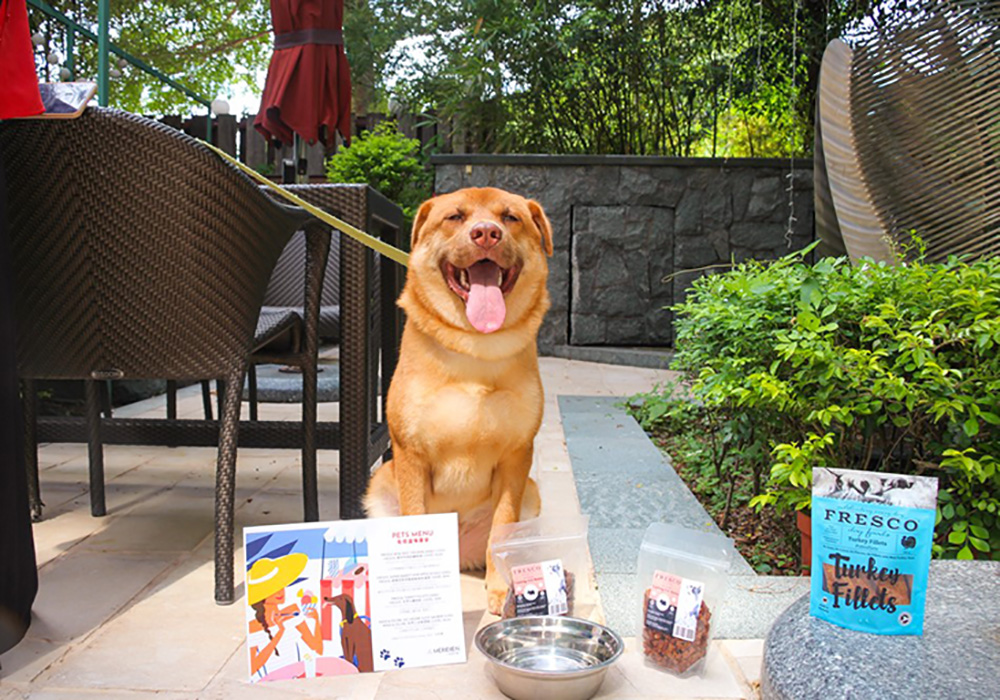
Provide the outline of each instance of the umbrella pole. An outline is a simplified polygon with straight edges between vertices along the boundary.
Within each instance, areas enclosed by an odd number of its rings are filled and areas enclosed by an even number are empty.
[[[294,141],[294,156],[296,164],[296,171],[295,182],[298,184],[305,184],[308,182],[306,149],[306,142],[297,134],[295,134]]]
[[[296,132],[293,139],[291,159],[283,158],[281,164],[281,178],[282,184],[303,184],[307,183],[307,173],[306,142]]]

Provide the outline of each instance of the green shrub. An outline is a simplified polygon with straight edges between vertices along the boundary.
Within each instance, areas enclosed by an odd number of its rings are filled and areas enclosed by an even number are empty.
[[[411,221],[420,203],[431,196],[432,176],[425,167],[418,140],[407,138],[397,130],[395,122],[387,121],[381,123],[371,130],[354,139],[351,145],[342,148],[327,161],[327,176],[331,183],[360,183],[369,185],[400,206],[407,221]]]
[[[734,452],[748,456],[741,467],[768,476],[753,504],[785,510],[809,508],[812,469],[818,467],[866,469],[938,476],[940,488],[935,554],[961,558],[1000,558],[1000,472],[1000,351],[1000,260],[926,262],[850,264],[846,259],[824,259],[810,266],[799,253],[773,263],[749,261],[726,273],[699,278],[677,308],[675,368],[686,372],[692,398],[716,414],[720,429]]]

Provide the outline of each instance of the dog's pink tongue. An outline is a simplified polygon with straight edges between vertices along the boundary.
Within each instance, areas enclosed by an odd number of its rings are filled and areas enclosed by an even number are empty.
[[[466,305],[466,314],[469,321],[474,328],[483,333],[491,333],[499,329],[504,322],[506,311],[503,295],[499,285],[499,269],[497,265],[491,262],[480,262],[468,268],[470,288]]]

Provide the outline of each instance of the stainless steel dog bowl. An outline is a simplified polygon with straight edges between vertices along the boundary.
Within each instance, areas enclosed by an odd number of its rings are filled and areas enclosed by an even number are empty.
[[[577,618],[548,616],[531,616],[498,621],[479,630],[475,637],[476,648],[488,658],[495,682],[502,692],[515,700],[586,700],[597,692],[609,667],[620,657],[624,648],[623,641],[615,632],[597,623]]]

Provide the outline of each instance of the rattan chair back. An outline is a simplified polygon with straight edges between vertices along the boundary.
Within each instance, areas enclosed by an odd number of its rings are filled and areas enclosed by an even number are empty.
[[[76,119],[8,121],[0,124],[0,160],[7,171],[19,373],[25,380],[27,467],[33,485],[35,516],[40,518],[33,379],[84,379],[87,391],[87,427],[92,515],[105,514],[101,419],[97,378],[221,379],[215,500],[215,598],[225,605],[234,601],[233,542],[236,453],[242,388],[267,284],[277,258],[293,233],[311,219],[304,211],[279,204],[262,194],[251,181],[188,136],[156,122],[120,111],[92,108]],[[303,475],[306,504],[315,503],[315,344],[311,342],[311,400],[304,402]],[[325,262],[325,242],[318,256]]]
[[[0,156],[8,172],[16,313],[19,330],[17,351],[20,375],[52,379],[103,377],[186,379],[226,376],[246,365],[269,276],[281,251],[305,215],[264,197],[250,180],[180,132],[148,119],[118,111],[89,108],[79,119],[7,121],[0,125]]]

